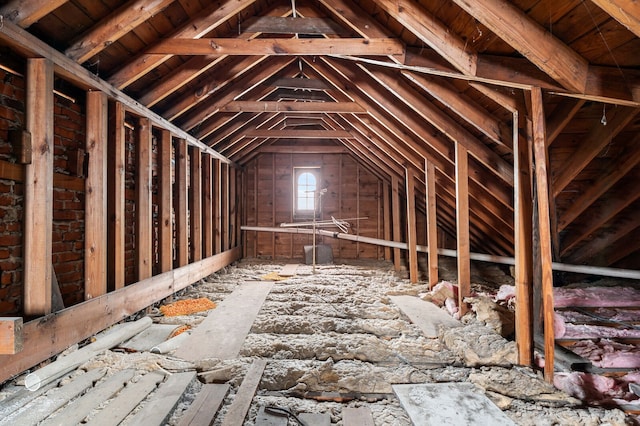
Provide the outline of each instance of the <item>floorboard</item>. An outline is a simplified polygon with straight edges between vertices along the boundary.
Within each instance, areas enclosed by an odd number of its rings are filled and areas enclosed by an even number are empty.
[[[243,424],[244,420],[249,409],[254,395],[259,384],[264,370],[266,366],[266,360],[259,359],[253,362],[244,378],[232,403],[222,421],[221,426],[235,426]]]
[[[208,358],[232,359],[237,357],[245,339],[267,295],[273,286],[273,282],[246,282],[229,295],[212,310],[202,323],[197,326],[190,335],[175,352],[174,356],[190,361],[195,361]]]
[[[182,397],[186,389],[195,377],[196,373],[192,372],[173,373],[166,382],[162,383],[152,397],[150,401],[146,402],[138,412],[130,419],[129,424],[164,425],[174,409]]]
[[[213,421],[230,387],[228,384],[205,384],[200,391],[195,399],[180,419],[177,426],[209,426]]]

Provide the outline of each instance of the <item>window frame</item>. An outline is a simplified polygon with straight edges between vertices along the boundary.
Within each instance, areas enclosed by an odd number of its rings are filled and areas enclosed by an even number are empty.
[[[293,216],[294,220],[304,220],[313,219],[314,217],[318,218],[320,213],[318,210],[318,201],[314,193],[313,205],[313,209],[298,209],[298,189],[300,176],[307,172],[314,176],[316,183],[315,191],[319,191],[320,180],[321,176],[320,175],[321,168],[318,166],[301,166],[293,168]]]

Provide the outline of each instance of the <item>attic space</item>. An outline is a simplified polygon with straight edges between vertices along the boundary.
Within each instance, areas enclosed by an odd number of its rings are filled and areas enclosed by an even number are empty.
[[[640,5],[623,0],[6,0],[0,2],[0,425],[77,423],[261,425],[579,424],[640,424]]]

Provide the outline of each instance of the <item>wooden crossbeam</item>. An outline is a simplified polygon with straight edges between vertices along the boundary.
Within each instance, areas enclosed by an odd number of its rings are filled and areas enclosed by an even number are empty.
[[[332,34],[347,35],[348,31],[331,19],[323,18],[278,17],[272,16],[260,16],[249,20],[241,26],[242,33],[259,33],[282,34]]]
[[[354,137],[349,131],[343,130],[302,130],[286,129],[280,130],[258,129],[250,129],[244,132],[244,137],[259,138],[276,138],[299,139],[349,139]]]
[[[276,80],[271,84],[275,87],[294,89],[319,90],[326,90],[331,88],[325,81],[315,79],[307,78],[288,78],[284,77]]]
[[[169,38],[149,48],[145,53],[159,55],[210,55],[214,54],[241,55],[327,55],[333,54],[383,56],[391,55],[404,56],[404,45],[396,39],[386,38],[371,39],[357,38],[349,38],[327,39],[321,38],[295,39],[291,38],[267,39],[209,38],[195,39],[185,38]]]
[[[312,113],[316,112],[327,113],[348,113],[359,114],[367,112],[358,104],[350,102],[286,102],[264,101],[232,101],[225,105],[213,106],[212,109],[218,109],[222,112],[297,112]]]

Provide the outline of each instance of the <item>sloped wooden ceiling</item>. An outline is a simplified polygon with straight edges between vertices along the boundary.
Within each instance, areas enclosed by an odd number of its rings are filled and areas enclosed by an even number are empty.
[[[471,246],[479,252],[506,254],[513,253],[513,121],[516,117],[518,137],[527,137],[527,89],[536,86],[543,88],[551,175],[552,216],[557,261],[636,268],[640,259],[640,114],[640,4],[621,0],[442,0],[311,0],[301,1],[233,0],[213,2],[202,0],[9,0],[0,9],[3,19],[17,24],[176,125],[192,134],[240,166],[262,153],[325,150],[340,143],[383,178],[404,177],[406,168],[423,180],[426,159],[435,164],[439,225],[448,232],[455,233],[455,143],[469,150]]]

